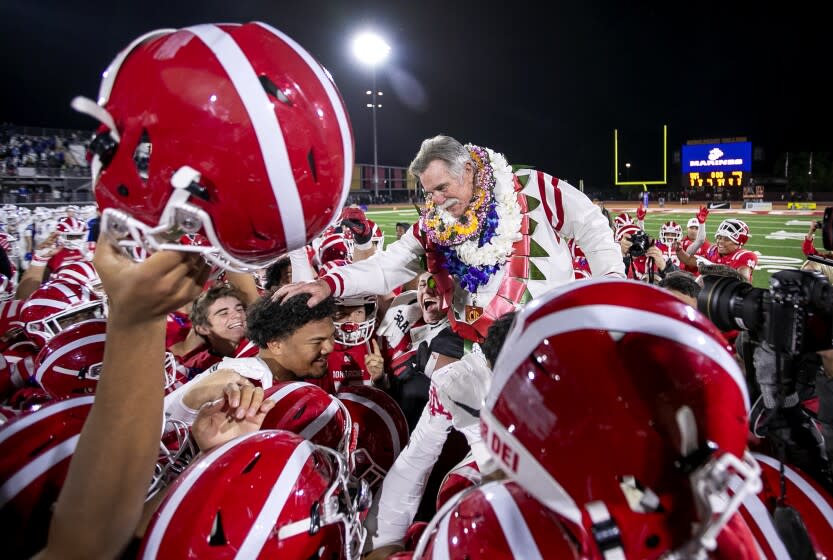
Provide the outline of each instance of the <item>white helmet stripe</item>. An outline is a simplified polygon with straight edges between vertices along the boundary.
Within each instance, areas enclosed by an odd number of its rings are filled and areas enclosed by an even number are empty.
[[[166,536],[168,526],[175,513],[189,491],[208,467],[223,456],[228,449],[249,438],[256,436],[258,431],[233,439],[210,453],[198,461],[199,468],[190,468],[183,473],[178,480],[179,484],[174,492],[167,497],[162,508],[158,512],[158,516],[151,532],[148,536],[143,559],[149,560],[157,558],[162,539]]]
[[[335,395],[340,399],[355,402],[368,408],[375,412],[382,420],[389,431],[393,447],[393,457],[399,456],[400,450],[400,446],[399,435],[392,418],[386,410],[373,401],[355,393],[346,392]]]
[[[300,476],[302,470],[314,450],[312,445],[307,442],[302,442],[295,449],[280,473],[250,530],[234,558],[246,560],[259,557],[265,543],[274,530],[275,522],[279,517]]]
[[[447,512],[440,521],[434,541],[435,545],[432,552],[432,560],[449,560],[451,557],[451,552],[449,549],[449,538],[448,536],[451,513]],[[421,538],[419,542],[423,542]]]
[[[303,387],[311,386],[312,384],[305,382],[294,382],[288,384],[272,394],[265,400],[270,400],[276,402],[276,403],[283,399],[286,395],[294,391]]]
[[[50,354],[48,358],[43,362],[39,366],[35,376],[38,383],[42,383],[42,379],[44,374],[53,363],[68,353],[88,344],[104,343],[106,338],[106,333],[99,333],[99,334],[88,336],[74,341],[68,344],[63,345],[54,352]]]
[[[521,512],[512,496],[503,484],[495,484],[480,489],[490,504],[503,532],[513,558],[522,558],[532,560],[543,558],[542,557]]]
[[[788,466],[784,464],[784,471],[787,479],[791,482],[809,499],[822,515],[830,527],[833,532],[833,509],[821,494],[814,488],[800,475]],[[755,453],[752,455],[759,461],[768,465],[776,470],[780,469],[780,462],[768,456]]]
[[[742,506],[748,513],[744,518],[748,524],[753,523],[757,526],[770,549],[776,558],[791,558],[786,549],[773,524],[772,519],[766,507],[757,495],[753,494],[749,494],[743,499]],[[730,489],[734,492],[742,486],[743,482],[737,475],[733,475],[729,482]],[[759,547],[761,543],[756,543]]]
[[[0,487],[0,510],[30,484],[49,470],[74,453],[80,434],[78,434],[64,441],[43,453],[36,459],[17,472]]]
[[[526,326],[511,343],[512,352],[500,353],[495,369],[498,373],[495,377],[487,401],[489,408],[494,404],[503,387],[520,363],[537,347],[541,340],[555,335],[578,330],[609,330],[627,333],[638,332],[668,339],[699,352],[718,364],[731,375],[744,399],[745,407],[749,408],[748,392],[745,380],[732,356],[716,341],[696,327],[656,313],[614,305],[587,305],[564,310],[544,317]]]
[[[489,432],[485,437],[489,438],[485,445],[494,445],[494,441],[501,441],[517,453],[517,470],[514,474],[509,465],[503,465],[505,471],[514,479],[522,482],[524,488],[546,507],[578,525],[582,525],[582,514],[574,500],[569,494],[559,483],[517,439],[495,420],[489,409],[484,407],[481,411],[481,420],[488,428]]]
[[[318,432],[326,426],[335,416],[339,409],[338,400],[333,397],[327,408],[317,417],[301,431],[300,435],[306,439],[311,439],[316,436]]]
[[[349,193],[353,169],[353,147],[349,121],[339,94],[334,85],[330,75],[307,51],[291,38],[267,24],[260,22],[253,22],[256,24],[273,33],[294,49],[315,74],[326,92],[338,122],[339,129],[341,133],[344,158],[343,182],[342,195],[339,208],[335,209],[336,213],[344,204]]]
[[[203,42],[213,53],[233,84],[247,112],[257,137],[262,159],[270,182],[283,227],[287,244],[287,250],[292,250],[306,245],[306,231],[303,207],[291,167],[284,137],[272,104],[245,54],[230,35],[215,25],[206,24],[186,28]]]
[[[6,426],[0,432],[0,444],[19,432],[44,419],[69,409],[92,404],[95,396],[86,396],[84,397],[73,398],[50,405],[34,413],[26,415]]]

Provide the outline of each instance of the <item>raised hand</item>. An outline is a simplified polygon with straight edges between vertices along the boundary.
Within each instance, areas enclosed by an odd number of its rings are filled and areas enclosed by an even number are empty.
[[[371,381],[375,384],[379,382],[384,376],[384,361],[379,344],[375,339],[371,339],[370,343],[371,345],[370,352],[365,357],[365,365],[371,377]]]
[[[701,206],[699,211],[697,215],[696,216],[697,219],[700,224],[704,224],[706,221],[709,211],[707,207],[705,206]]]
[[[637,220],[642,222],[647,214],[647,211],[644,207],[642,203],[640,203],[636,211]]]

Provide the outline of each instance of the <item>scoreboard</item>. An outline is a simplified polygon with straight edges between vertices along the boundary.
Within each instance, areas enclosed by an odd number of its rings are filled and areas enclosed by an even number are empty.
[[[742,171],[733,171],[729,172],[723,171],[711,171],[709,172],[689,172],[687,175],[688,185],[692,188],[701,188],[707,186],[716,187],[743,186],[746,182],[746,173]]]
[[[748,177],[751,171],[752,157],[752,147],[751,142],[729,142],[721,143],[686,144],[682,146],[682,161],[683,183],[692,188],[715,187],[740,187],[748,182]]]

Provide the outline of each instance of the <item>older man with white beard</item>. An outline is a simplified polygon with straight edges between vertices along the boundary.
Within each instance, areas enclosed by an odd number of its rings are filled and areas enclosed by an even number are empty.
[[[281,298],[304,292],[312,295],[309,301],[311,306],[329,295],[345,297],[361,294],[386,294],[415,277],[423,269],[431,271],[444,293],[443,306],[455,331],[469,340],[482,341],[491,323],[497,318],[552,288],[574,280],[571,255],[566,240],[573,237],[586,255],[594,275],[624,277],[624,268],[619,249],[601,212],[585,195],[567,183],[540,171],[523,169],[514,172],[501,153],[471,144],[464,145],[449,136],[437,136],[424,141],[409,170],[418,180],[427,197],[419,221],[396,242],[367,260],[334,270],[315,282],[294,284],[281,288],[274,297]]]

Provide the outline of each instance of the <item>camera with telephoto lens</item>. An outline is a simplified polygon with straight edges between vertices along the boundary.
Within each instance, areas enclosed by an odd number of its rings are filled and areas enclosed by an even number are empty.
[[[645,255],[649,247],[653,246],[653,242],[647,233],[641,230],[632,234],[629,238],[632,244],[628,251],[629,255],[632,257],[640,257]]]
[[[698,308],[722,331],[740,329],[748,332],[751,339],[757,342],[765,342],[777,352],[791,356],[795,356],[833,348],[833,286],[819,273],[797,270],[783,270],[771,275],[769,289],[756,288],[749,284],[730,277],[707,275],[703,277],[703,287],[697,299]]]

